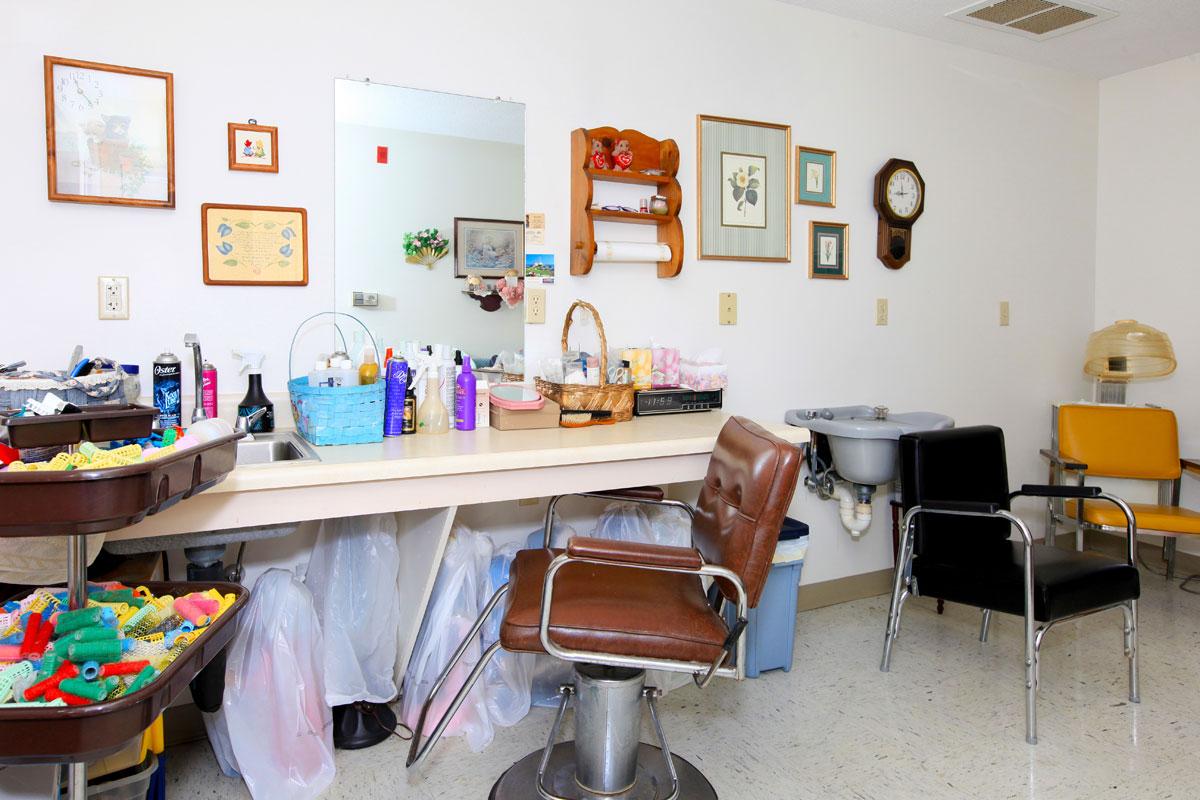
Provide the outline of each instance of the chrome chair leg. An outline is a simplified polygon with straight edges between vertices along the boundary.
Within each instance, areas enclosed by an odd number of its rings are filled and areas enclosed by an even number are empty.
[[[644,691],[653,726],[666,764],[671,783],[671,791],[664,800],[677,800],[680,792],[680,784],[673,757],[670,750],[665,733],[658,715],[656,702],[662,691],[654,687],[647,687]]]
[[[908,564],[912,554],[913,524],[911,517],[906,519],[905,532],[897,558],[892,596],[885,634],[884,648],[880,668],[881,672],[888,672],[890,668],[890,660],[895,639],[899,629],[900,617],[904,603],[910,593],[908,588],[906,579]]]
[[[421,740],[427,716],[434,700],[452,671],[468,650],[490,615],[509,589],[507,583],[496,591],[433,685],[421,709],[417,724],[414,729],[406,764],[409,768],[417,766],[424,760],[440,738],[445,729],[468,695],[490,660],[501,647],[498,641],[492,644],[484,653],[422,747]]]
[[[1127,604],[1121,606],[1124,616],[1124,642],[1125,652],[1129,662],[1129,700],[1133,703],[1140,703],[1140,683],[1138,659],[1137,625],[1138,619],[1137,600],[1132,600]]]
[[[1027,604],[1025,620],[1026,722],[1026,743],[1033,745],[1037,744],[1036,699],[1038,664],[1038,644],[1040,640],[1035,632],[1035,625],[1033,604],[1030,600]]]
[[[561,702],[547,740],[546,746],[544,750],[536,772],[536,788],[540,797],[544,800],[564,800],[545,787],[544,779],[567,708],[574,693],[574,687],[570,685],[562,685],[559,690],[562,697]]]
[[[983,609],[979,637],[979,641],[985,643],[988,641],[989,630],[992,617],[992,609]]]

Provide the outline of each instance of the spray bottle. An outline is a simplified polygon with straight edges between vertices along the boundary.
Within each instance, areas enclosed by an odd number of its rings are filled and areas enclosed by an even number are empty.
[[[471,360],[469,355],[461,355],[461,372],[456,379],[455,412],[455,428],[460,431],[473,431],[476,427],[476,380],[471,367]]]
[[[239,373],[248,371],[247,392],[238,407],[238,417],[247,417],[262,408],[266,408],[266,413],[248,429],[253,433],[274,432],[274,414],[273,405],[263,390],[261,372],[264,354],[250,351],[234,351],[233,356],[244,361]]]
[[[421,358],[417,378],[418,382],[424,376],[426,383],[425,397],[417,412],[416,432],[420,434],[442,434],[448,432],[450,425],[450,416],[444,402],[442,394],[439,390],[439,364],[437,358],[430,355]]]

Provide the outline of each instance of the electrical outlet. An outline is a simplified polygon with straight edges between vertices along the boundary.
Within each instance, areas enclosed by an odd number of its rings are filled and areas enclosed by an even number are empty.
[[[527,287],[524,293],[525,313],[525,324],[544,324],[546,320],[546,289],[542,287]]]
[[[999,326],[1006,327],[1010,325],[1010,305],[1009,301],[1005,300],[1000,302],[999,319]]]
[[[98,319],[103,320],[128,320],[130,315],[129,304],[129,278],[125,276],[99,276],[98,281],[99,307]]]
[[[730,292],[721,292],[719,296],[719,325],[737,325],[737,294]]]
[[[889,306],[887,298],[879,298],[876,300],[875,319],[876,326],[887,326],[889,323]]]

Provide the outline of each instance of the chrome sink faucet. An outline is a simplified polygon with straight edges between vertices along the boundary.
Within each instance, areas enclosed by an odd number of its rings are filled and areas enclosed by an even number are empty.
[[[203,406],[203,361],[200,342],[197,335],[189,332],[185,337],[185,344],[192,352],[194,359],[195,404],[191,417],[193,423],[208,418]]]

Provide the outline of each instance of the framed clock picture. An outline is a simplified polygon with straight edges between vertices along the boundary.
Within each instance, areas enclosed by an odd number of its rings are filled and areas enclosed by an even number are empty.
[[[169,73],[47,56],[44,60],[48,186],[49,200],[56,201],[171,208],[175,207],[173,132],[173,75]]]

